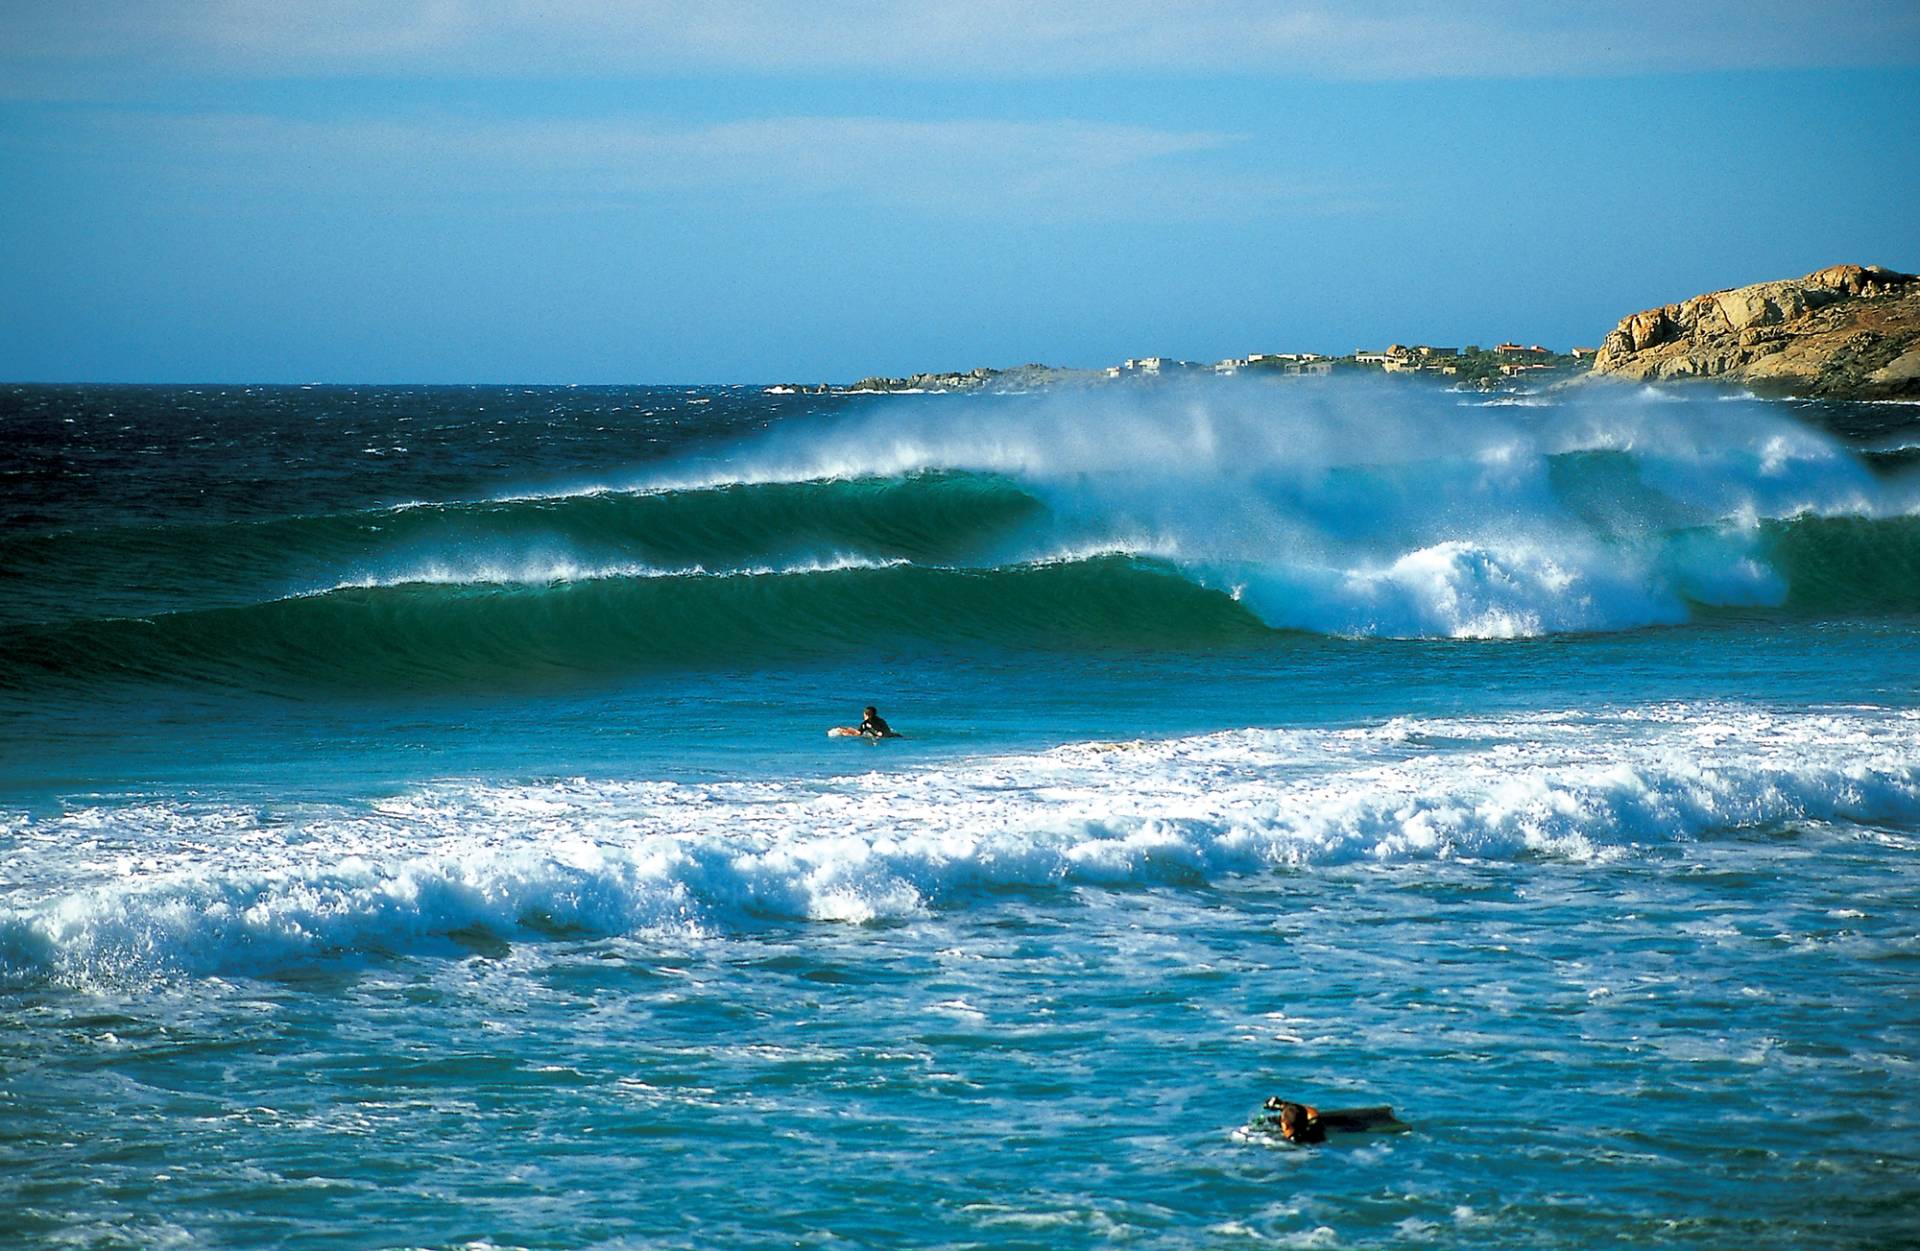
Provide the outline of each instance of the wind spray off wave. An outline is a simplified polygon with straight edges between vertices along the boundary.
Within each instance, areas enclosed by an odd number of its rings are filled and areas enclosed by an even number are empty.
[[[1487,406],[1436,390],[1332,383],[914,400],[887,397],[841,413],[785,421],[712,450],[681,452],[611,485],[258,519],[125,524],[18,533],[0,540],[0,561],[21,587],[4,612],[0,681],[86,683],[103,678],[201,682],[274,690],[547,681],[550,677],[732,663],[770,664],[861,649],[1178,647],[1256,646],[1275,631],[1386,638],[1491,638],[1613,631],[1684,622],[1705,609],[1767,609],[1799,615],[1920,611],[1920,491],[1770,404],[1608,394],[1532,406]]]
[[[1018,483],[1047,507],[1003,554],[1027,559],[1078,551],[1123,552],[1171,564],[1197,584],[1232,594],[1271,628],[1386,637],[1493,637],[1623,629],[1685,620],[1696,606],[1798,605],[1817,612],[1830,596],[1910,612],[1914,598],[1899,591],[1920,556],[1913,519],[1920,491],[1876,476],[1856,454],[1769,404],[1612,393],[1522,407],[1488,406],[1450,393],[1352,384],[1284,388],[1210,386],[1127,394],[1076,394],[963,408],[944,404],[872,411],[825,428],[778,431],[692,483],[887,480],[922,472],[987,474]],[[1875,548],[1857,588],[1805,585],[1822,562],[1796,559],[1826,541]],[[1849,518],[1853,532],[1803,523],[1820,518]]]
[[[1911,509],[1911,411],[1615,394],[1511,403],[1332,379],[1240,387],[1114,387],[1020,397],[767,396],[752,388],[0,388],[0,1050],[1,1210],[30,1238],[118,1245],[367,1241],[339,1212],[371,1204],[389,1241],[595,1243],[630,1229],[724,1245],[1320,1242],[1587,1247],[1601,1241],[1897,1245],[1913,1226],[1912,981],[1920,913],[1920,520]],[[1269,1093],[1400,1106],[1415,1135],[1311,1156],[1235,1132]],[[823,735],[870,703],[905,736],[880,743]],[[1820,1200],[1839,1176],[1858,1192],[1842,1225]],[[1586,630],[1547,641],[1457,643],[1453,637]],[[715,1187],[776,1153],[768,1185]],[[1555,1166],[1515,1189],[1517,1157]],[[852,1177],[859,1202],[820,1215]]]

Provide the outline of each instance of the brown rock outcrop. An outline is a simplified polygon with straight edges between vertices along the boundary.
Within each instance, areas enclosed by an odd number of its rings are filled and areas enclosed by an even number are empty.
[[[1873,266],[1835,265],[1800,279],[1770,282],[1710,293],[1626,317],[1605,339],[1593,363],[1593,376],[1657,382],[1708,379],[1737,382],[1758,391],[1835,398],[1883,398],[1920,396],[1920,277]]]

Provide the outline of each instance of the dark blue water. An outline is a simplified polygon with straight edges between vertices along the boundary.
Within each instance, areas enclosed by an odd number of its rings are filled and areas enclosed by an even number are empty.
[[[987,397],[806,397],[735,388],[5,388],[0,412],[0,1238],[17,1245],[562,1246],[1595,1245],[1900,1245],[1920,1240],[1913,1078],[1920,955],[1920,513],[1910,406],[1819,407],[1614,390],[1496,402],[1422,389],[1303,384]],[[1414,1131],[1298,1149],[1244,1126],[1272,1093],[1326,1105],[1391,1103]],[[824,736],[872,702],[907,736],[879,744]]]

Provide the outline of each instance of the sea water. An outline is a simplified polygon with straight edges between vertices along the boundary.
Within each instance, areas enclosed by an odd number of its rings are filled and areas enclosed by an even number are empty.
[[[1516,398],[1306,379],[1290,384],[1080,389],[1025,396],[811,397],[739,388],[40,388],[0,389],[0,1237],[19,1247],[1893,1246],[1920,1240],[1920,506],[1915,409],[1610,389]],[[1269,1094],[1330,1106],[1389,1103],[1414,1130],[1296,1149],[1245,1125]],[[905,736],[881,743],[825,737],[870,703]]]

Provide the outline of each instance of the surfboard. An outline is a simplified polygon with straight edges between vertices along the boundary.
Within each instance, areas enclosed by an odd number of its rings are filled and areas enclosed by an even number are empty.
[[[1396,1117],[1391,1107],[1383,1106],[1323,1109],[1318,1111],[1317,1124],[1327,1134],[1400,1133],[1411,1132],[1412,1126]],[[1275,1110],[1264,1109],[1254,1114],[1248,1127],[1280,1135],[1280,1113]]]
[[[860,737],[860,732],[857,727],[841,726],[835,726],[826,731],[828,737]]]

